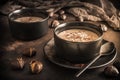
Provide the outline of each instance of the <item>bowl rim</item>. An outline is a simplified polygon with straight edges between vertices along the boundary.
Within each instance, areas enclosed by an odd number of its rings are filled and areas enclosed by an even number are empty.
[[[103,39],[103,33],[102,29],[98,26],[98,27],[97,26],[97,25],[87,22],[85,22],[73,21],[74,22],[69,22],[63,23],[59,25],[53,30],[54,34],[54,36],[55,36],[60,39],[60,40],[65,41],[69,43],[87,43],[85,44],[93,43],[100,40],[101,39]],[[99,32],[100,32],[100,36],[96,39],[91,41],[83,42],[75,42],[66,40],[59,37],[56,32],[57,30],[58,29],[66,26],[70,24],[74,24],[72,23],[76,24],[74,23],[78,24],[76,23],[86,24],[86,23],[97,27],[98,28],[101,30],[100,31],[96,30]],[[79,26],[81,25],[76,25]],[[76,28],[75,27],[75,29],[76,29]]]
[[[37,23],[41,23],[49,19],[49,17],[48,13],[42,10],[43,9],[31,8],[25,8],[23,9],[19,9],[15,10],[8,14],[8,18],[11,22],[12,21],[16,23],[29,24]],[[20,22],[16,21],[13,19],[11,19],[11,17],[13,14],[22,12],[23,10],[27,10],[25,11],[30,10],[38,10],[42,12],[43,13],[45,13],[46,17],[39,21],[33,22]],[[28,15],[27,17],[29,17]]]

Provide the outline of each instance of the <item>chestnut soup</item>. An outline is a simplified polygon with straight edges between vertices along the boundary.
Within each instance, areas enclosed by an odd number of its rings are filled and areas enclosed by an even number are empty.
[[[22,22],[27,23],[34,22],[38,22],[44,19],[40,17],[36,17],[30,16],[28,17],[21,17],[14,20],[17,22]]]
[[[90,31],[91,30],[81,29],[69,29],[64,31],[63,31],[58,34],[59,37],[65,40],[75,42],[86,42],[93,41],[97,39],[98,39],[99,36],[94,32]]]

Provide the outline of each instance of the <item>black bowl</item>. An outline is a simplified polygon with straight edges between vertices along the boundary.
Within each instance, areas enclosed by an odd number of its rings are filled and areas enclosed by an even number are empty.
[[[61,24],[55,28],[54,33],[55,49],[57,57],[58,56],[62,59],[68,60],[69,61],[73,63],[84,63],[88,62],[93,59],[98,55],[99,55],[100,48],[102,43],[102,38],[103,32],[100,27],[97,26],[91,23],[83,22],[71,22],[69,23],[65,23]],[[84,29],[89,30],[96,33],[96,35],[97,33],[99,37],[95,40],[86,42],[76,42],[70,41],[63,39],[58,36],[59,33],[65,30],[69,30],[67,29]]]
[[[32,9],[28,8],[30,9],[24,9],[16,10],[10,13],[8,17],[9,19],[9,24],[11,32],[14,38],[16,38],[22,40],[33,40],[39,38],[44,35],[48,32],[48,18],[49,18],[47,13],[44,11],[40,9]],[[37,17],[42,18],[42,20],[34,22],[20,22],[15,20],[22,17]]]

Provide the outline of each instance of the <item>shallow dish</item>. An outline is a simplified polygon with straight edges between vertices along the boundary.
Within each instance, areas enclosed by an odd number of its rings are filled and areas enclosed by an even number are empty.
[[[75,64],[60,58],[57,56],[56,57],[54,46],[54,39],[50,39],[52,40],[48,41],[44,47],[44,53],[48,60],[52,62],[53,63],[66,68],[75,69],[79,69],[84,65],[81,63]],[[91,66],[90,65],[89,69],[99,68],[107,65],[113,61],[116,57],[117,54],[116,49],[117,48],[112,49],[114,50],[112,54],[107,56],[101,57]],[[103,43],[106,42],[104,39]]]

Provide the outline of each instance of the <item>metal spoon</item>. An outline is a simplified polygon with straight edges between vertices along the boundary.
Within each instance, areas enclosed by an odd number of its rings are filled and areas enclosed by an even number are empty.
[[[78,77],[87,69],[98,59],[102,56],[104,56],[112,54],[114,50],[114,44],[111,42],[106,42],[106,43],[102,45],[100,50],[100,54],[89,63],[81,69],[79,71],[76,76],[77,77]]]

